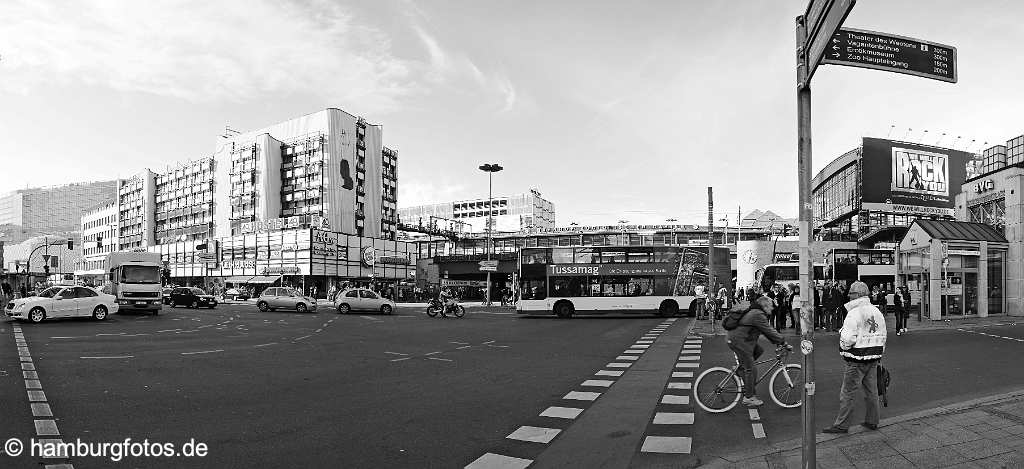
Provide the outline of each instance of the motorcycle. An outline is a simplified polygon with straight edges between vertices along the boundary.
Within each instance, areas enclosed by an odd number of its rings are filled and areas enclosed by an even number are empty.
[[[436,317],[439,313],[442,317],[446,317],[449,313],[454,315],[455,317],[460,318],[464,316],[465,312],[465,308],[461,305],[457,303],[450,305],[447,309],[439,299],[431,299],[428,303],[426,311],[426,314],[431,317]]]

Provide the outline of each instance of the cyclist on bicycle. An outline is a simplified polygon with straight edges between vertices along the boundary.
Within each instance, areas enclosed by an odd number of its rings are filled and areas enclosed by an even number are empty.
[[[741,368],[739,374],[743,382],[743,390],[744,396],[742,403],[749,407],[756,407],[765,404],[756,394],[757,371],[754,364],[764,351],[758,343],[758,339],[762,334],[771,342],[779,347],[785,347],[792,351],[792,346],[787,345],[783,336],[771,326],[768,318],[774,309],[774,301],[766,296],[760,296],[751,305],[739,322],[738,327],[728,331],[728,341],[729,347],[736,356]]]

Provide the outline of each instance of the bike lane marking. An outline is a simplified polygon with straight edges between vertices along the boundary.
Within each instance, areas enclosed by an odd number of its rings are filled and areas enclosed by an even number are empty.
[[[693,437],[693,427],[695,416],[689,394],[694,376],[693,371],[674,371],[679,367],[699,367],[700,351],[703,341],[697,336],[689,335],[683,343],[675,365],[671,371],[660,400],[656,406],[654,414],[649,424],[639,451],[638,462],[648,462],[671,455],[688,454],[692,453]]]
[[[62,438],[45,438],[62,436],[54,418],[52,409],[46,396],[26,339],[20,325],[14,323],[12,330],[18,351],[19,359],[23,374],[24,382],[33,418],[33,422],[38,443],[64,443]],[[73,465],[68,461],[67,454],[60,454],[59,449],[57,453],[51,456],[38,456],[44,460],[43,467],[49,469],[64,468],[73,469]],[[59,465],[45,464],[45,459],[63,459],[68,462]]]
[[[539,418],[530,422],[538,425],[522,425],[505,438],[519,442],[525,446],[514,446],[503,451],[507,454],[486,453],[469,464],[466,468],[479,469],[533,467],[538,462],[535,458],[547,452],[568,429],[575,427],[574,422],[590,408],[600,403],[598,399],[614,390],[614,386],[621,381],[626,373],[649,349],[650,344],[643,344],[637,342],[593,375],[603,379],[586,379],[577,386],[577,390],[570,391],[562,397],[562,402],[547,408],[539,414]],[[652,343],[669,327],[676,321],[672,318],[664,321],[643,336],[649,338]],[[637,345],[643,345],[643,348],[632,348]],[[489,342],[483,345],[493,346]]]
[[[751,422],[752,431],[755,439],[765,438],[766,435],[758,410],[754,408],[748,408],[748,415]]]

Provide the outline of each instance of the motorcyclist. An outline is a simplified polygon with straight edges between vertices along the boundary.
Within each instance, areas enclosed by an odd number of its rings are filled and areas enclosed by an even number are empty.
[[[454,297],[449,288],[443,288],[439,294],[438,298],[442,305],[442,317],[449,311],[454,308],[456,303]]]

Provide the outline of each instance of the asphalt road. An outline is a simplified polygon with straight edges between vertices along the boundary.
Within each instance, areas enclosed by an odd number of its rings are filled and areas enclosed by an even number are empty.
[[[92,443],[140,441],[181,444],[194,440],[208,446],[206,457],[126,458],[118,467],[344,467],[462,467],[489,453],[535,459],[535,467],[564,467],[567,460],[577,467],[689,467],[710,457],[800,436],[800,412],[767,405],[759,411],[766,437],[755,439],[746,409],[712,415],[693,410],[693,423],[678,431],[651,421],[657,412],[679,410],[659,403],[681,351],[698,352],[695,371],[732,362],[722,336],[703,338],[703,347],[682,347],[692,321],[683,317],[670,323],[658,317],[521,318],[504,309],[470,310],[464,319],[429,318],[418,309],[400,307],[394,315],[274,312],[262,313],[247,305],[222,305],[213,310],[167,309],[159,316],[113,315],[108,321],[70,320],[18,325],[62,439]],[[1013,361],[1024,348],[1024,325],[955,331],[931,331],[890,338],[885,364],[894,374],[889,408],[882,410],[885,417],[1019,388],[1024,384],[1024,371]],[[36,433],[14,322],[0,322],[0,418],[3,441],[12,436],[27,439]],[[817,430],[828,425],[836,413],[841,361],[834,351],[836,335],[818,335],[818,373]],[[580,388],[647,335],[653,335],[648,349],[606,389]],[[648,435],[692,436],[691,454],[653,456],[640,450]],[[567,393],[586,391],[606,392],[573,421],[540,415],[551,407],[565,406]],[[559,427],[562,433],[548,444],[506,438],[524,426]],[[62,461],[23,456],[0,461],[0,467],[37,467]],[[77,468],[111,468],[110,458],[80,457],[69,460]]]

